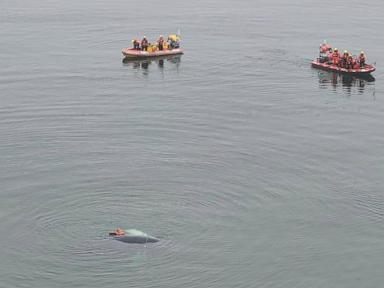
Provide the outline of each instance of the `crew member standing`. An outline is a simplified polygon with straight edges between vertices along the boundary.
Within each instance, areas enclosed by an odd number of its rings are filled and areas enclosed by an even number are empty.
[[[347,50],[344,50],[344,52],[341,58],[340,65],[343,68],[347,68],[348,52]]]
[[[366,59],[365,58],[365,54],[362,50],[359,57],[359,63],[361,68],[364,68]]]
[[[137,39],[133,39],[135,40],[132,40],[134,50],[135,49],[136,50],[140,50],[140,44],[138,40]]]
[[[160,51],[162,51],[164,46],[164,39],[162,35],[160,35],[160,36],[157,42],[158,42],[158,47]]]
[[[147,36],[144,36],[141,42],[141,48],[143,51],[147,51],[149,43],[146,37]]]
[[[351,53],[348,54],[347,63],[347,69],[353,69],[353,58]]]
[[[339,64],[340,56],[338,50],[338,48],[334,48],[334,50],[332,54],[332,59],[333,65],[334,65],[338,66]]]

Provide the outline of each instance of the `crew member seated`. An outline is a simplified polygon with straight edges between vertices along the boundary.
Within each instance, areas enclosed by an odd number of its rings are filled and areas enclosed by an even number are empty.
[[[173,35],[169,35],[168,39],[169,45],[170,48],[172,49],[176,49],[180,47],[180,37],[174,34]]]

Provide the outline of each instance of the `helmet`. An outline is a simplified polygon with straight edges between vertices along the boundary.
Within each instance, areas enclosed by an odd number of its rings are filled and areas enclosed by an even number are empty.
[[[362,52],[360,54],[364,55],[365,54],[364,51],[360,51]]]
[[[143,36],[143,39],[146,39],[146,36]]]
[[[338,48],[334,48],[334,51],[338,51]]]

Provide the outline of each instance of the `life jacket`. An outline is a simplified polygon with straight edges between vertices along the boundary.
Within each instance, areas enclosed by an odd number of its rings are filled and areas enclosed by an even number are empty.
[[[340,56],[338,52],[334,52],[332,55],[333,64],[338,65],[340,60]]]
[[[366,60],[364,55],[360,55],[359,58],[359,62],[361,63],[365,63],[365,59]]]

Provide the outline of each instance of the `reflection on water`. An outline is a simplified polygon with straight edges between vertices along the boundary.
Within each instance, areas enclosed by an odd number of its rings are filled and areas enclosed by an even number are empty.
[[[147,74],[151,66],[155,65],[161,70],[168,66],[170,67],[174,67],[177,69],[179,68],[181,61],[181,55],[173,55],[169,56],[164,56],[160,57],[143,59],[131,58],[124,58],[122,62],[124,66],[128,66],[131,67],[136,70],[143,70],[143,74]]]
[[[334,90],[340,89],[340,88],[348,94],[350,94],[354,91],[356,91],[360,94],[363,94],[367,87],[374,87],[375,78],[371,75],[358,76],[354,76],[342,74],[320,70],[318,70],[319,87],[323,89],[327,88],[331,88]]]

